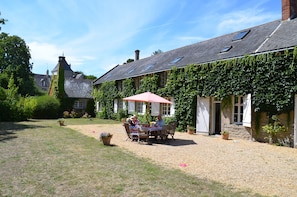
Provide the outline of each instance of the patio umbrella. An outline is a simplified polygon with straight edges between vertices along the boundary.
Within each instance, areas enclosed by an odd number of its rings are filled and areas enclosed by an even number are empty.
[[[172,104],[172,102],[167,100],[167,99],[164,98],[150,92],[147,92],[143,93],[132,96],[124,98],[123,99],[123,100],[130,101],[144,102],[155,103],[163,103]]]
[[[149,103],[161,103],[172,104],[172,102],[164,98],[150,92],[147,92],[143,93],[128,97],[124,98],[123,99],[123,100],[128,101],[144,102]],[[147,122],[149,122],[148,119],[148,103],[147,105],[146,116]]]

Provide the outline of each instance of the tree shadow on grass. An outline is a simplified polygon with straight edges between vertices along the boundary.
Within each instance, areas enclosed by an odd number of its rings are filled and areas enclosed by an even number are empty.
[[[0,142],[3,142],[17,138],[17,132],[23,131],[26,129],[44,128],[44,126],[36,125],[31,125],[23,124],[16,122],[0,122]]]

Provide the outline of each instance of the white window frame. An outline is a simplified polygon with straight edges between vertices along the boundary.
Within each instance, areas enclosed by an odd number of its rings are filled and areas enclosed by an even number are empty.
[[[232,120],[234,124],[242,125],[243,123],[244,106],[244,97],[242,96],[234,96],[233,99],[233,107]],[[237,108],[237,113],[236,111]]]
[[[161,115],[167,117],[165,116],[170,116],[171,114],[171,104],[161,103],[161,108],[160,106],[161,114]]]
[[[139,114],[144,114],[144,109],[143,111],[144,106],[143,108],[144,103],[142,102],[135,102],[135,111]]]

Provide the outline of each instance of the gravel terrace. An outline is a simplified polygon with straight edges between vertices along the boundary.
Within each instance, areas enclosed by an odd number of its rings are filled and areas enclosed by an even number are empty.
[[[141,157],[148,158],[152,161],[167,168],[175,168],[198,177],[221,182],[242,189],[249,189],[254,192],[264,195],[273,196],[273,195],[287,197],[292,197],[297,195],[297,149],[275,146],[267,144],[237,139],[223,140],[218,136],[192,135],[180,132],[176,132],[174,141],[169,140],[165,143],[152,143],[152,144],[132,142],[128,139],[124,128],[121,124],[115,125],[96,125],[72,125],[67,127],[78,131],[86,135],[99,139],[100,132],[109,132],[113,134],[113,138],[111,139],[111,143],[132,152]]]

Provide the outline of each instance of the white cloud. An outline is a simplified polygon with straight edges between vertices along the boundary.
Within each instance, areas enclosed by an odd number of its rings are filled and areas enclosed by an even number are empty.
[[[275,17],[276,19],[276,16],[268,13],[264,14],[263,14],[261,10],[252,9],[248,9],[248,10],[234,12],[224,15],[223,16],[217,27],[219,34],[226,33],[226,31],[231,32],[237,31],[243,29],[264,23],[264,21],[269,21],[271,18],[271,22]]]

